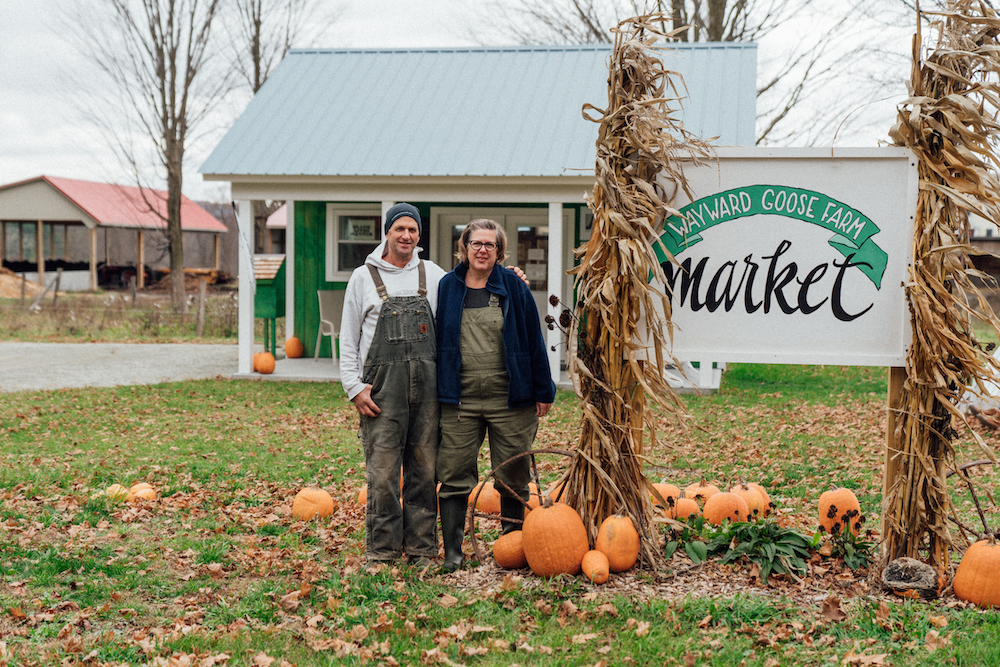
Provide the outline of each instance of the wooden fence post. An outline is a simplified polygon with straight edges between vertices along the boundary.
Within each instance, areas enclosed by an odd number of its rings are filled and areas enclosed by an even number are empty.
[[[196,336],[200,338],[203,334],[205,316],[207,281],[206,277],[201,276],[199,280],[199,291],[198,308],[196,332]]]

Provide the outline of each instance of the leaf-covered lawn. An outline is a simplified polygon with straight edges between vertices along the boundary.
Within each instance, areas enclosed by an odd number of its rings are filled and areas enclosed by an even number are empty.
[[[579,577],[540,581],[528,571],[500,571],[488,556],[476,566],[445,577],[405,566],[368,568],[363,557],[364,510],[355,500],[365,475],[355,413],[338,385],[213,380],[140,387],[4,394],[0,411],[0,665],[68,664],[239,665],[452,665],[878,665],[1000,664],[1000,617],[967,607],[948,593],[933,604],[883,595],[865,570],[852,571],[840,560],[813,552],[802,577],[772,574],[763,586],[754,564],[744,560],[723,566],[717,557],[695,565],[678,549],[663,574],[635,569],[597,587]],[[811,536],[815,529],[817,495],[831,485],[845,485],[857,493],[871,529],[877,529],[884,441],[885,370],[732,365],[719,395],[687,397],[689,424],[664,423],[646,452],[650,478],[684,486],[703,478],[722,487],[744,480],[763,483],[777,506],[777,523]],[[536,446],[566,448],[574,443],[579,409],[572,394],[560,391],[554,412],[545,420]],[[337,503],[332,518],[296,523],[290,516],[293,495],[304,485],[318,485],[331,493]],[[155,502],[130,504],[94,494],[114,483],[140,482],[151,483],[161,495]],[[985,465],[973,474],[991,493],[986,510],[996,518],[997,472]],[[544,483],[555,479],[565,462],[558,455],[538,457]],[[495,521],[477,521],[478,538],[487,549],[499,530]],[[964,523],[977,524],[967,492],[954,496]],[[965,442],[959,448],[977,458],[974,448]]]

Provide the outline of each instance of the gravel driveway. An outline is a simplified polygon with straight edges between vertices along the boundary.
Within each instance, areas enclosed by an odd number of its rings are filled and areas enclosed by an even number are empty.
[[[237,370],[237,345],[77,343],[36,343],[0,342],[0,392],[70,388],[153,384],[165,382],[233,376]]]

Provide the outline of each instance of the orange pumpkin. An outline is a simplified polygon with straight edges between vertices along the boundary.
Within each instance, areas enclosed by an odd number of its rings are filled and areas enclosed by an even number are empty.
[[[363,484],[361,488],[358,495],[357,502],[359,504],[366,505],[367,501],[367,484]]]
[[[275,360],[272,354],[268,352],[262,352],[258,358],[256,364],[256,371],[261,374],[272,374],[275,368]]]
[[[741,484],[735,486],[730,489],[731,492],[742,497],[747,504],[749,513],[747,519],[753,519],[763,518],[766,507],[765,501],[758,491],[752,488],[748,485]]]
[[[818,504],[819,516],[819,522],[821,529],[832,534],[838,534],[848,526],[854,536],[858,536],[863,521],[859,501],[851,490],[844,488],[825,492],[820,496]]]
[[[584,554],[581,565],[582,573],[595,584],[602,584],[607,582],[610,572],[608,559],[603,552],[596,550],[592,550]]]
[[[671,503],[670,499],[672,498],[676,501],[681,495],[680,489],[675,485],[664,483],[653,483],[652,486],[656,490],[666,503],[667,508],[671,507]],[[651,499],[655,507],[656,506],[663,507],[663,504],[656,497],[651,494]]]
[[[748,505],[743,498],[733,493],[721,492],[711,495],[706,501],[702,513],[706,521],[715,525],[720,525],[725,519],[734,522],[743,522],[747,520],[749,513]]]
[[[493,551],[494,557],[499,567],[506,569],[520,569],[528,566],[523,547],[523,532],[520,530],[515,530],[503,535],[494,542]]]
[[[960,562],[953,583],[953,589],[956,596],[963,600],[971,602],[980,607],[1000,607],[1000,544],[996,544],[994,539],[977,541],[967,549]]]
[[[566,502],[566,494],[564,490],[567,480],[564,479],[550,487],[546,494],[553,502]]]
[[[130,489],[126,498],[127,502],[133,503],[135,502],[156,500],[158,496],[157,491],[148,485],[144,487],[136,489]]]
[[[673,507],[668,509],[667,514],[668,518],[686,520],[693,516],[701,516],[702,512],[696,501],[688,498],[678,498],[675,502]]]
[[[304,351],[304,347],[300,339],[293,336],[286,340],[284,349],[286,358],[300,358]]]
[[[765,504],[764,517],[770,516],[773,506],[768,493],[760,484],[749,482],[747,486],[757,491],[761,496]]]
[[[484,483],[480,481],[469,495],[469,503],[476,501],[476,509],[482,513],[499,515],[501,510],[500,505],[500,493],[496,489],[492,481]],[[479,494],[477,502],[477,493]]]
[[[293,518],[297,520],[311,520],[316,517],[325,517],[332,514],[334,507],[333,500],[329,493],[322,489],[308,487],[300,490],[293,501],[292,512]]]
[[[685,497],[704,502],[713,495],[719,493],[720,489],[716,486],[711,484],[707,484],[704,479],[699,482],[688,486],[683,493]]]
[[[552,503],[548,499],[545,505],[530,512],[525,516],[522,533],[523,547],[528,564],[537,576],[550,577],[564,573],[574,575],[580,572],[583,555],[590,550],[586,528],[578,513],[571,507],[563,503]]]
[[[639,535],[630,517],[622,515],[614,515],[606,518],[599,528],[594,548],[607,556],[611,572],[622,572],[631,568],[638,558],[640,543]]]

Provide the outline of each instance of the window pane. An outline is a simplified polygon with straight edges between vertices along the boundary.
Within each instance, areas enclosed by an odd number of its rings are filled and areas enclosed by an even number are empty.
[[[339,224],[338,237],[341,242],[346,241],[377,242],[379,239],[379,230],[380,216],[345,215],[339,217]]]
[[[363,265],[365,259],[378,245],[377,243],[367,244],[348,244],[340,243],[338,250],[338,270],[346,272],[351,271],[358,267]]]

